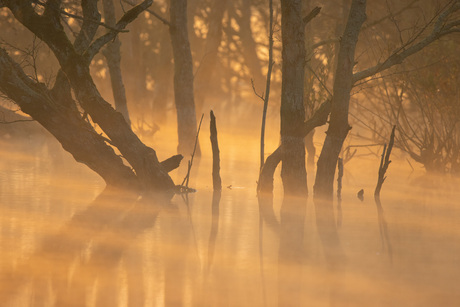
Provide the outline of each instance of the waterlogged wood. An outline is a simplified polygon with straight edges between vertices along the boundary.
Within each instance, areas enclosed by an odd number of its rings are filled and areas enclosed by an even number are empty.
[[[213,191],[222,191],[222,186],[220,174],[220,156],[218,142],[217,134],[216,119],[212,110],[210,112],[210,137],[212,149],[213,159],[212,175],[213,181]]]

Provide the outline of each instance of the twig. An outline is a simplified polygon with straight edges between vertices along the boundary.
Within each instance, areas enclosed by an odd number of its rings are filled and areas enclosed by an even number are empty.
[[[187,173],[180,186],[183,187],[185,183],[185,187],[188,189],[189,180],[191,168],[193,163],[193,161],[195,154],[198,141],[198,138],[204,114],[202,114],[198,128],[196,136],[196,138],[193,151],[191,157],[191,158],[188,163],[188,168]]]

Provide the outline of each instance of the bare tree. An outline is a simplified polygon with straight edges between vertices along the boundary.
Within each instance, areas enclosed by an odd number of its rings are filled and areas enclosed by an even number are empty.
[[[50,89],[26,76],[20,67],[8,55],[3,49],[0,53],[0,88],[7,96],[18,104],[24,112],[30,115],[55,136],[67,151],[71,153],[77,161],[83,162],[103,177],[108,184],[161,191],[173,191],[174,184],[167,172],[158,161],[155,151],[143,144],[130,128],[123,116],[102,98],[92,79],[89,70],[89,63],[104,45],[114,39],[116,35],[150,5],[152,1],[147,0],[125,13],[110,32],[94,40],[95,33],[100,24],[100,16],[95,1],[82,1],[83,23],[81,29],[73,44],[68,38],[61,23],[61,1],[48,1],[44,3],[33,3],[27,0],[15,1],[0,1],[0,7],[7,7],[18,21],[46,43],[56,57],[62,70],[58,74],[54,87]],[[104,131],[107,137],[100,136],[85,120],[87,116]],[[125,165],[123,161],[107,143],[117,148],[130,166]],[[70,93],[72,88],[79,105],[85,112],[82,116]],[[38,15],[35,5],[42,7],[42,13]]]

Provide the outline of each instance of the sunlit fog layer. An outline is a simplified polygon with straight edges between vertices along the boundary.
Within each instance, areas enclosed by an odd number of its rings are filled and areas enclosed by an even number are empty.
[[[341,306],[455,306],[460,299],[457,283],[459,274],[460,236],[459,180],[448,177],[430,177],[419,167],[413,171],[401,153],[396,152],[381,194],[386,233],[380,233],[379,215],[373,197],[379,161],[377,154],[354,159],[345,164],[341,211],[334,202],[333,223],[338,223],[338,243],[320,225],[321,215],[316,212],[312,197],[305,201],[283,199],[278,171],[275,175],[275,190],[273,204],[258,201],[256,194],[258,162],[258,130],[242,132],[227,125],[219,130],[223,189],[220,197],[213,194],[211,186],[211,159],[207,118],[205,117],[200,135],[203,157],[194,161],[190,185],[198,190],[186,198],[176,195],[170,202],[152,199],[138,199],[137,195],[105,188],[103,181],[85,167],[78,164],[51,140],[2,141],[0,172],[0,228],[1,268],[0,300],[4,306],[213,306],[284,306],[288,305]],[[164,128],[146,142],[157,146],[160,156],[174,149],[174,129]],[[175,181],[181,181],[185,174],[185,168],[181,168],[172,174]],[[269,149],[277,145],[276,137],[267,141]],[[364,188],[364,200],[360,201],[355,194]],[[173,140],[169,146],[158,146],[169,139]],[[359,149],[357,155],[366,154],[366,149]]]

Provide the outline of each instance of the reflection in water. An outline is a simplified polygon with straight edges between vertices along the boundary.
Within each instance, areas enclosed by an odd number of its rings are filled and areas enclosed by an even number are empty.
[[[458,289],[460,243],[460,216],[458,180],[451,178],[436,178],[422,186],[420,182],[410,186],[405,176],[391,176],[385,184],[385,212],[375,209],[373,199],[357,201],[355,191],[373,189],[375,160],[364,166],[362,161],[348,168],[356,175],[353,180],[345,173],[342,206],[342,226],[338,230],[336,204],[285,198],[280,200],[280,190],[275,190],[274,195],[255,197],[255,175],[258,171],[257,146],[252,161],[248,157],[249,140],[245,147],[237,146],[244,138],[225,135],[222,147],[222,177],[224,186],[233,185],[234,189],[224,189],[220,194],[213,194],[210,182],[211,165],[209,157],[202,156],[200,168],[192,168],[191,186],[199,190],[191,195],[188,204],[178,197],[169,202],[108,189],[99,195],[102,183],[90,173],[70,168],[70,163],[55,165],[47,159],[47,150],[33,149],[0,152],[0,306],[149,306],[331,306],[456,306],[460,300]],[[393,262],[383,255],[380,242],[381,238]],[[181,181],[185,174],[176,174],[176,181]],[[402,168],[394,171],[405,175]],[[275,188],[280,186],[276,175]],[[203,141],[203,153],[208,152]]]
[[[387,251],[390,261],[391,263],[393,259],[392,254],[392,248],[390,238],[388,232],[388,227],[385,218],[383,209],[379,195],[374,195],[374,197],[377,208],[378,219],[380,235],[382,247],[381,246],[382,252],[383,252]]]
[[[208,246],[208,263],[207,272],[209,272],[213,263],[215,247],[218,230],[219,224],[219,208],[221,196],[221,190],[215,190],[213,191],[212,202],[212,207],[211,212],[212,220]]]
[[[84,306],[89,301],[93,300],[97,302],[115,306],[120,298],[117,294],[117,269],[125,253],[133,243],[133,239],[146,229],[153,226],[160,209],[155,200],[147,199],[136,201],[137,195],[129,193],[107,189],[85,210],[75,215],[57,234],[46,237],[37,251],[23,263],[1,274],[9,276],[8,283],[2,283],[2,301],[9,307],[9,299],[28,284],[36,302],[53,302],[58,306]],[[139,294],[136,289],[130,288],[132,296]],[[134,286],[142,288],[141,280],[137,280]],[[137,262],[136,266],[142,265]]]
[[[278,306],[299,306],[299,302],[303,302],[302,295],[303,290],[302,277],[302,271],[304,255],[304,227],[306,207],[306,198],[285,197],[281,208],[280,229],[280,236],[278,266]]]

